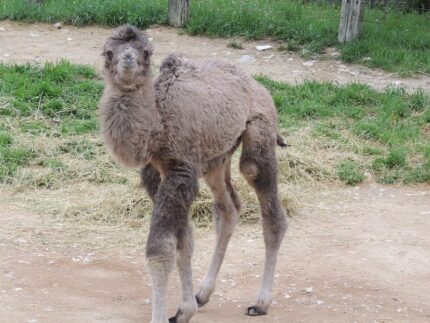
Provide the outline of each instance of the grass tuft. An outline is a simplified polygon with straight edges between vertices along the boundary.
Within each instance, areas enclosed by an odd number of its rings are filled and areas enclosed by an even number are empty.
[[[337,167],[336,172],[337,170],[337,175],[341,181],[342,181],[349,185],[356,185],[360,183],[365,179],[364,175],[359,169],[359,165],[355,162],[351,160],[343,160]]]
[[[232,40],[227,44],[227,48],[228,47],[236,49],[240,49],[240,50],[244,49],[244,48],[241,42],[240,42],[236,40]]]

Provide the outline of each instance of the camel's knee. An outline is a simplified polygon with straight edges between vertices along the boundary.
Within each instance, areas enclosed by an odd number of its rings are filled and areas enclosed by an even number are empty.
[[[181,261],[181,259],[184,259],[184,261],[188,261],[192,256],[194,249],[194,243],[191,225],[187,223],[185,226],[178,227],[176,232],[177,244],[176,248],[181,257],[178,258],[178,261]]]
[[[242,158],[240,162],[240,171],[247,181],[252,185],[253,185],[259,174],[258,164],[254,161],[255,160]]]
[[[153,232],[156,230],[151,230],[147,241],[146,248],[146,258],[148,269],[152,272],[157,272],[161,270],[168,270],[172,269],[175,261],[176,252],[177,240],[172,234],[166,234],[162,232]]]

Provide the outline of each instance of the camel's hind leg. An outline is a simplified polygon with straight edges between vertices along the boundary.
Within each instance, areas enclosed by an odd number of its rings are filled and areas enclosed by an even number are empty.
[[[226,161],[221,163],[205,177],[205,179],[211,190],[214,197],[214,214],[217,237],[216,244],[209,269],[205,277],[202,281],[198,292],[196,298],[198,305],[202,306],[206,304],[214,290],[215,286],[216,278],[220,269],[230,238],[237,223],[239,218],[240,206],[240,202],[236,193],[231,183],[230,174],[230,156]]]
[[[277,165],[275,153],[276,138],[276,134],[266,121],[262,119],[257,119],[249,124],[243,136],[243,149],[240,161],[240,169],[250,185],[255,189],[259,200],[262,215],[263,233],[266,250],[264,272],[262,283],[257,298],[255,305],[248,308],[246,314],[253,316],[266,314],[271,301],[272,288],[275,268],[279,249],[287,227],[285,212],[278,197],[277,182]]]

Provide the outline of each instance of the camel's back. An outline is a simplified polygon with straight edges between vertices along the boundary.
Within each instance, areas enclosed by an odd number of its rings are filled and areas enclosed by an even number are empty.
[[[271,97],[253,78],[235,66],[221,61],[210,60],[195,64],[182,57],[171,55],[163,61],[160,74],[155,81],[157,102],[169,130],[168,133],[174,133],[176,141],[185,148],[191,150],[183,153],[198,154],[200,159],[208,160],[226,152],[234,145],[245,129],[248,121],[252,119],[254,115],[263,113],[270,119],[274,119],[276,128],[276,114]]]

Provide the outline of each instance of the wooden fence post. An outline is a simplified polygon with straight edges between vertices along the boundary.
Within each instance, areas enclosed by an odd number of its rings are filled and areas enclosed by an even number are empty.
[[[353,41],[360,36],[362,29],[363,11],[363,7],[362,0],[342,0],[341,18],[339,28],[338,35],[338,39],[341,43]]]
[[[190,0],[169,0],[168,15],[168,21],[171,26],[178,27],[183,27],[189,18],[190,11],[189,10],[189,4]]]

